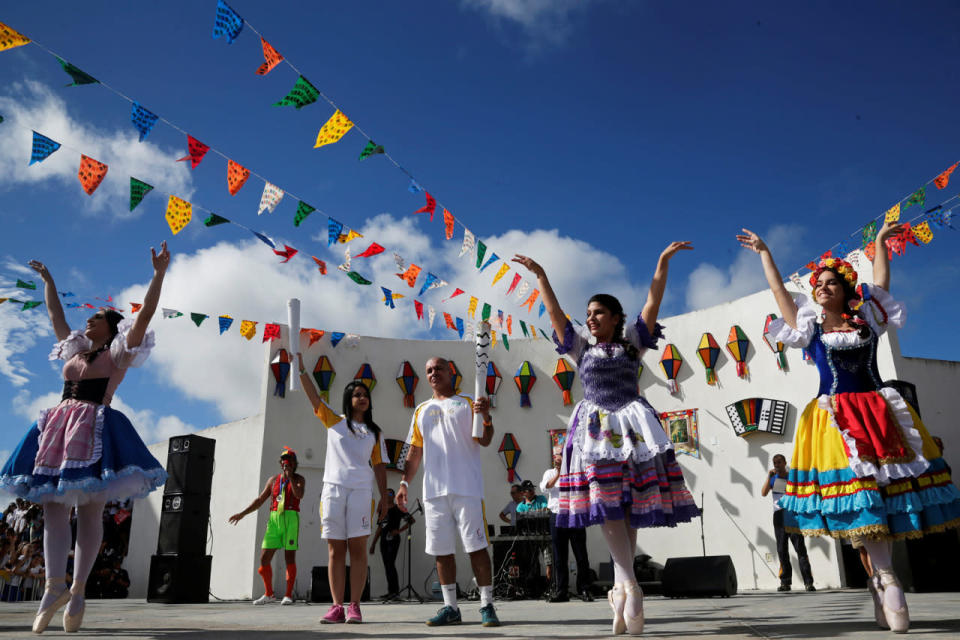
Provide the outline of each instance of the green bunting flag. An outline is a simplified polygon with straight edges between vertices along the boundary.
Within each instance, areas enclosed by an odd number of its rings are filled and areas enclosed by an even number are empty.
[[[492,309],[491,305],[488,303],[484,303],[481,314],[481,318],[483,322],[488,322],[490,318]]]
[[[299,226],[316,208],[302,201],[300,201],[298,205],[294,220],[294,226]]]
[[[477,257],[476,262],[476,268],[480,269],[483,263],[483,259],[486,251],[486,245],[481,241],[477,241],[476,254]]]
[[[305,78],[301,74],[298,78],[294,86],[286,96],[272,106],[294,106],[298,109],[317,101],[320,92]]]
[[[925,203],[925,186],[915,191],[907,200],[904,206],[904,208],[908,207],[914,204],[918,204],[919,206],[923,207]]]
[[[42,301],[28,301],[24,302],[22,307],[21,311],[32,309],[42,304]]]
[[[204,220],[204,225],[207,227],[211,227],[230,222],[231,221],[227,219],[214,213],[213,213]]]
[[[130,211],[133,211],[137,205],[141,202],[147,193],[153,189],[153,186],[131,176],[130,181]]]
[[[502,341],[505,348],[508,352],[510,348],[508,336],[506,332],[501,332],[500,336]]]
[[[58,57],[57,58],[58,62],[60,63],[64,71],[73,79],[72,83],[64,86],[74,86],[99,83],[99,81],[70,63]]]
[[[199,328],[203,321],[210,316],[204,314],[196,313],[191,312],[190,316],[192,321],[196,324]]]
[[[869,223],[863,228],[862,235],[862,246],[865,247],[875,240],[877,233],[877,221],[875,220]]]
[[[361,161],[372,155],[385,153],[384,147],[382,145],[378,145],[371,140],[369,140],[359,156],[359,161]]]
[[[18,278],[15,286],[18,288],[33,290],[36,290],[37,288],[36,284],[32,281],[26,282]]]
[[[347,272],[348,277],[356,283],[360,285],[369,285],[373,283],[366,279],[358,273],[354,271]]]

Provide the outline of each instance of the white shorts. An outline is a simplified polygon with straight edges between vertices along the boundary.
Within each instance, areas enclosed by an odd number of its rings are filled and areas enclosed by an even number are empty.
[[[374,505],[372,489],[352,489],[334,484],[324,483],[320,503],[320,511],[323,539],[343,540],[369,535],[372,529]]]
[[[437,556],[454,555],[456,548],[456,538],[458,533],[465,551],[471,553],[488,547],[487,527],[483,498],[457,495],[446,495],[424,501],[424,510],[426,533],[426,554]]]

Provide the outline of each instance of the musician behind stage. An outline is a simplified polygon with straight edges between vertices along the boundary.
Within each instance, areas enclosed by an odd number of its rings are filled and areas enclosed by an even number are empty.
[[[516,508],[518,520],[519,533],[539,533],[542,527],[538,527],[532,519],[542,516],[546,516],[548,504],[547,497],[536,494],[536,487],[532,481],[524,480],[519,487],[523,498]],[[545,546],[542,551],[545,567],[546,577],[548,584],[553,584],[553,555],[549,546]]]
[[[540,483],[540,489],[545,492],[550,513],[550,531],[552,543],[552,552],[557,569],[552,594],[549,598],[550,602],[569,602],[568,550],[572,547],[576,562],[577,595],[585,602],[594,601],[589,589],[590,583],[590,572],[586,541],[586,529],[580,528],[556,527],[556,515],[559,509],[559,471],[561,464],[561,456],[556,453],[553,457],[553,466],[545,471]]]
[[[380,550],[388,585],[388,592],[380,599],[389,600],[397,597],[400,590],[398,575],[395,564],[401,542],[401,533],[410,527],[415,522],[414,518],[399,508],[395,503],[395,492],[392,488],[388,488],[385,495],[388,507],[386,517],[379,521],[369,549],[371,556],[375,553],[377,541],[380,540]]]

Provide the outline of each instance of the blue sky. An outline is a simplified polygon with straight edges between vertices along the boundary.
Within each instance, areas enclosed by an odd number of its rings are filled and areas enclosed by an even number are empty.
[[[767,236],[786,275],[958,160],[957,99],[960,7],[948,2],[898,3],[697,4],[555,0],[474,0],[408,3],[262,3],[234,0],[231,5],[501,257],[522,249],[545,263],[567,311],[578,316],[588,295],[609,290],[638,310],[657,255],[671,239],[692,239],[697,250],[674,260],[663,314],[678,313],[739,297],[763,287],[758,261],[738,248],[732,236],[743,225]],[[0,53],[0,208],[6,231],[0,246],[0,295],[31,257],[47,261],[61,290],[138,301],[150,276],[147,248],[167,238],[175,257],[160,304],[174,309],[282,322],[286,297],[304,298],[304,325],[370,335],[451,338],[440,321],[431,332],[416,324],[408,297],[393,311],[379,305],[379,295],[334,273],[322,277],[301,254],[285,266],[263,245],[237,226],[203,228],[199,211],[185,230],[173,238],[162,216],[170,192],[326,260],[333,270],[343,256],[326,248],[324,219],[318,212],[301,229],[291,226],[296,201],[288,195],[273,214],[255,215],[264,183],[253,177],[235,197],[226,192],[225,161],[211,153],[195,171],[172,161],[186,154],[185,135],[161,123],[139,144],[126,101],[99,86],[63,87],[69,80],[54,59],[31,44]],[[322,101],[299,110],[270,106],[288,92],[297,74],[284,64],[263,78],[252,73],[262,62],[259,38],[247,27],[233,44],[210,38],[216,2],[101,2],[66,11],[60,2],[38,0],[4,7],[0,20],[38,41],[86,71],[278,185],[366,235],[351,245],[358,253],[373,239],[389,250],[357,270],[398,292],[392,250],[521,318],[531,319],[489,284],[494,266],[480,277],[458,257],[462,228],[446,242],[441,221],[410,215],[424,200],[406,191],[407,179],[381,156],[356,162],[366,139],[353,130],[337,145],[312,149],[317,130],[333,111]],[[150,438],[239,418],[254,410],[247,399],[259,383],[263,348],[216,332],[214,327],[155,319],[162,346],[145,370],[127,377],[117,399]],[[894,260],[892,289],[909,303],[909,322],[899,336],[904,354],[960,360],[950,321],[960,310],[955,232],[938,231],[933,243]],[[57,371],[44,360],[52,338],[43,310],[22,314],[3,304],[0,308],[0,412],[7,414],[0,450],[12,448],[31,416],[59,386]],[[79,150],[111,165],[106,181],[92,197],[84,194],[75,178]],[[45,132],[65,146],[43,163],[29,167],[29,133],[17,126]],[[127,207],[130,174],[157,186],[132,214]],[[467,297],[445,304],[443,288],[422,298],[428,304],[464,317]],[[959,192],[960,178],[943,192],[930,187],[928,207]],[[70,311],[70,323],[79,328],[85,315]]]

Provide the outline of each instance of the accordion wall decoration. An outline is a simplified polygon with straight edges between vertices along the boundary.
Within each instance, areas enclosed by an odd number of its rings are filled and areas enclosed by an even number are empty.
[[[386,468],[392,470],[403,471],[405,466],[406,459],[410,445],[402,440],[384,438],[384,444],[387,452],[388,460],[384,461]]]
[[[779,435],[784,433],[789,406],[788,402],[780,400],[763,398],[747,398],[726,406],[728,417],[737,436],[744,437],[760,432],[764,432]]]

